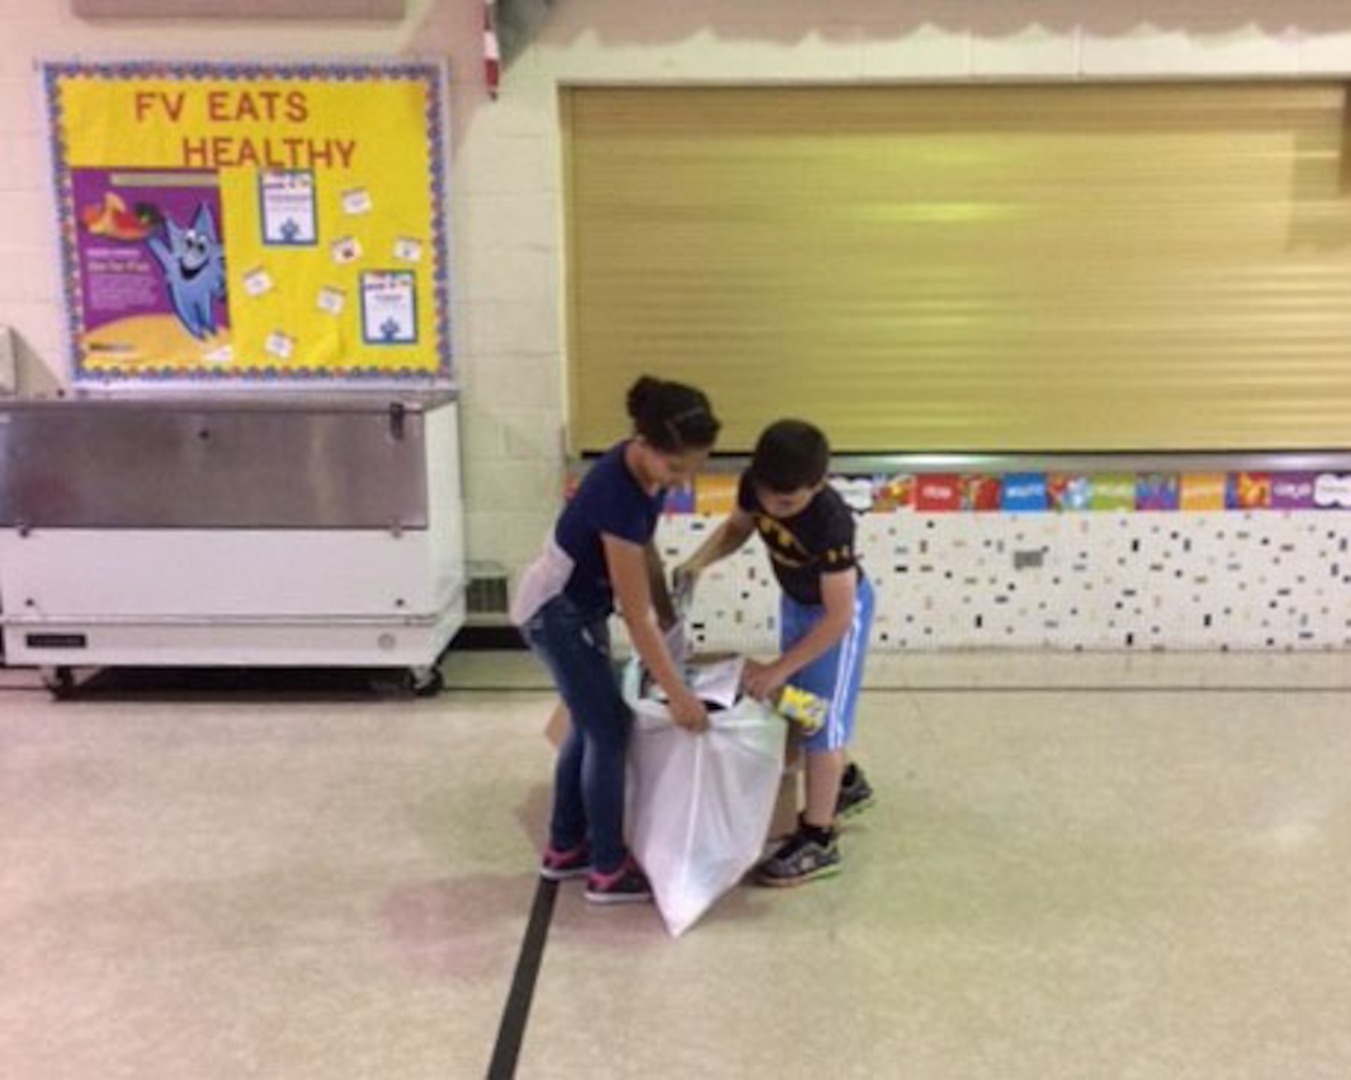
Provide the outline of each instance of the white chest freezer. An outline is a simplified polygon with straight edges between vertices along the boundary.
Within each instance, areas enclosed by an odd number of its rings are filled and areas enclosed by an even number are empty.
[[[349,396],[188,400],[159,397],[0,403],[0,607],[7,663],[47,666],[118,665],[284,665],[425,667],[434,661],[464,621],[464,558],[456,400],[452,394],[413,396]]]

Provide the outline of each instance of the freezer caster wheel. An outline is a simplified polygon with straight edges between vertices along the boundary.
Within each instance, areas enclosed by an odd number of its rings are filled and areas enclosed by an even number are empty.
[[[42,668],[42,677],[44,685],[56,700],[63,700],[70,697],[73,693],[75,688],[75,681],[73,670],[67,666],[59,666],[52,668]]]
[[[434,667],[410,668],[388,670],[386,674],[376,676],[371,683],[372,689],[379,694],[398,697],[435,697],[444,690],[444,680],[439,670]]]
[[[416,668],[410,669],[408,674],[411,694],[417,697],[434,697],[440,694],[445,688],[444,677],[438,668],[434,667],[427,668]]]

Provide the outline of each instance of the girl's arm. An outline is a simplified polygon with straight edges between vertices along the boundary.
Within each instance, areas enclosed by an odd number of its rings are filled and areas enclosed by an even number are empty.
[[[703,731],[708,725],[707,707],[689,689],[668,650],[655,619],[648,576],[649,568],[644,546],[604,533],[602,537],[608,570],[621,613],[636,651],[649,672],[667,695],[672,717],[677,724],[691,731]]]
[[[651,602],[661,629],[666,630],[675,624],[677,618],[670,591],[666,585],[664,565],[653,541],[645,545],[644,551]]]

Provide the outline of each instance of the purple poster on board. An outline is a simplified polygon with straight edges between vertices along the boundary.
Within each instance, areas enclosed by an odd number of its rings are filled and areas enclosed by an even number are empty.
[[[84,352],[88,355],[105,355],[130,364],[149,359],[230,359],[230,327],[226,302],[220,190],[216,173],[209,171],[149,171],[73,168],[71,182],[74,205]]]
[[[1311,509],[1315,506],[1314,495],[1315,477],[1313,473],[1273,473],[1271,479],[1271,509],[1287,510]]]
[[[1178,474],[1164,473],[1143,473],[1136,476],[1136,509],[1140,511],[1175,511],[1179,509],[1180,497],[1180,480]]]

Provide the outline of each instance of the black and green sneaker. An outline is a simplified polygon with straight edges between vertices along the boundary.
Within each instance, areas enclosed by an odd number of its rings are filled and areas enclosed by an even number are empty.
[[[840,856],[835,831],[816,829],[801,823],[798,830],[784,842],[774,854],[759,864],[754,870],[754,880],[759,884],[772,887],[790,887],[837,874],[840,869]]]
[[[863,812],[872,806],[875,800],[874,792],[859,766],[851,761],[844,771],[837,801],[836,814],[838,818],[848,818]]]

